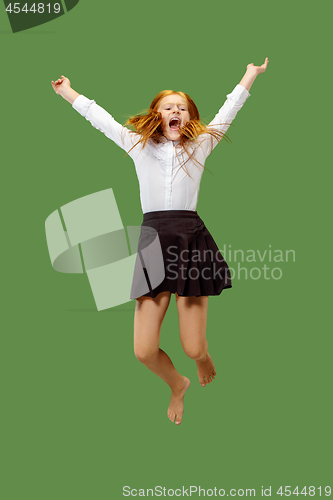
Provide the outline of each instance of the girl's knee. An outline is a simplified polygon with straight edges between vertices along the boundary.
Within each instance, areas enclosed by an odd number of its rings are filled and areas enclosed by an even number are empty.
[[[202,358],[204,358],[207,353],[207,343],[203,344],[199,343],[201,344],[194,345],[188,344],[190,345],[183,345],[183,348],[186,355],[191,359],[195,360],[199,360]]]
[[[140,362],[144,364],[148,364],[150,363],[156,358],[158,351],[155,350],[151,348],[146,348],[138,347],[134,349],[134,353],[136,357]]]

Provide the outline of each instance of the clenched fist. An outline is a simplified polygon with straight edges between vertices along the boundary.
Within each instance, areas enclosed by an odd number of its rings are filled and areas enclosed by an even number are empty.
[[[55,81],[51,81],[52,86],[56,94],[60,95],[65,99],[72,104],[74,101],[79,95],[78,93],[71,88],[71,83],[69,79],[63,75],[60,76],[62,77]]]

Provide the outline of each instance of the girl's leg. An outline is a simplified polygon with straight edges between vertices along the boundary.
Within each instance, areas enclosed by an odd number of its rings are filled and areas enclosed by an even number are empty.
[[[208,352],[208,343],[206,339],[207,310],[208,308],[208,296],[195,297],[186,297],[176,296],[176,300],[179,318],[180,338],[184,351],[191,359],[195,360],[197,367],[197,371],[200,383],[203,387],[214,379],[216,374],[215,368],[211,357]]]
[[[170,387],[172,392],[168,415],[169,419],[176,422],[176,424],[180,424],[182,419],[184,395],[190,384],[189,379],[180,375],[175,368],[167,354],[159,348],[160,333],[162,322],[170,302],[171,292],[162,292],[154,299],[142,297],[136,300],[136,304],[134,322],[134,351],[137,358],[140,361],[149,369],[165,381]]]

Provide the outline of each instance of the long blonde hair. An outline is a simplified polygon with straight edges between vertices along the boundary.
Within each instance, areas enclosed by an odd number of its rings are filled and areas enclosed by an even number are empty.
[[[211,128],[201,122],[198,109],[193,100],[185,92],[178,92],[171,90],[164,90],[156,95],[151,104],[149,109],[146,113],[133,116],[128,119],[125,125],[132,125],[141,137],[127,153],[127,154],[140,143],[145,147],[149,139],[156,143],[160,143],[163,137],[162,122],[162,115],[157,110],[162,99],[167,96],[177,94],[187,101],[190,119],[187,123],[183,125],[179,131],[180,137],[180,144],[181,150],[184,150],[189,159],[193,160],[197,166],[205,167],[194,157],[194,154],[189,151],[187,146],[190,141],[194,141],[198,144],[197,138],[203,134],[210,134],[213,148],[213,139],[219,142],[223,139],[230,141],[226,134],[217,129]],[[185,166],[185,160],[181,167]],[[185,169],[186,173],[189,175],[186,168]]]

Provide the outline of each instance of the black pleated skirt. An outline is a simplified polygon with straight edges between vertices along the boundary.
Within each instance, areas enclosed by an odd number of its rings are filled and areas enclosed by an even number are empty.
[[[138,245],[138,249],[133,278],[130,299],[135,299],[142,296],[154,298],[163,291],[169,291],[180,296],[212,296],[219,295],[225,289],[232,287],[229,268],[210,233],[196,211],[182,210],[166,210],[144,213]]]

